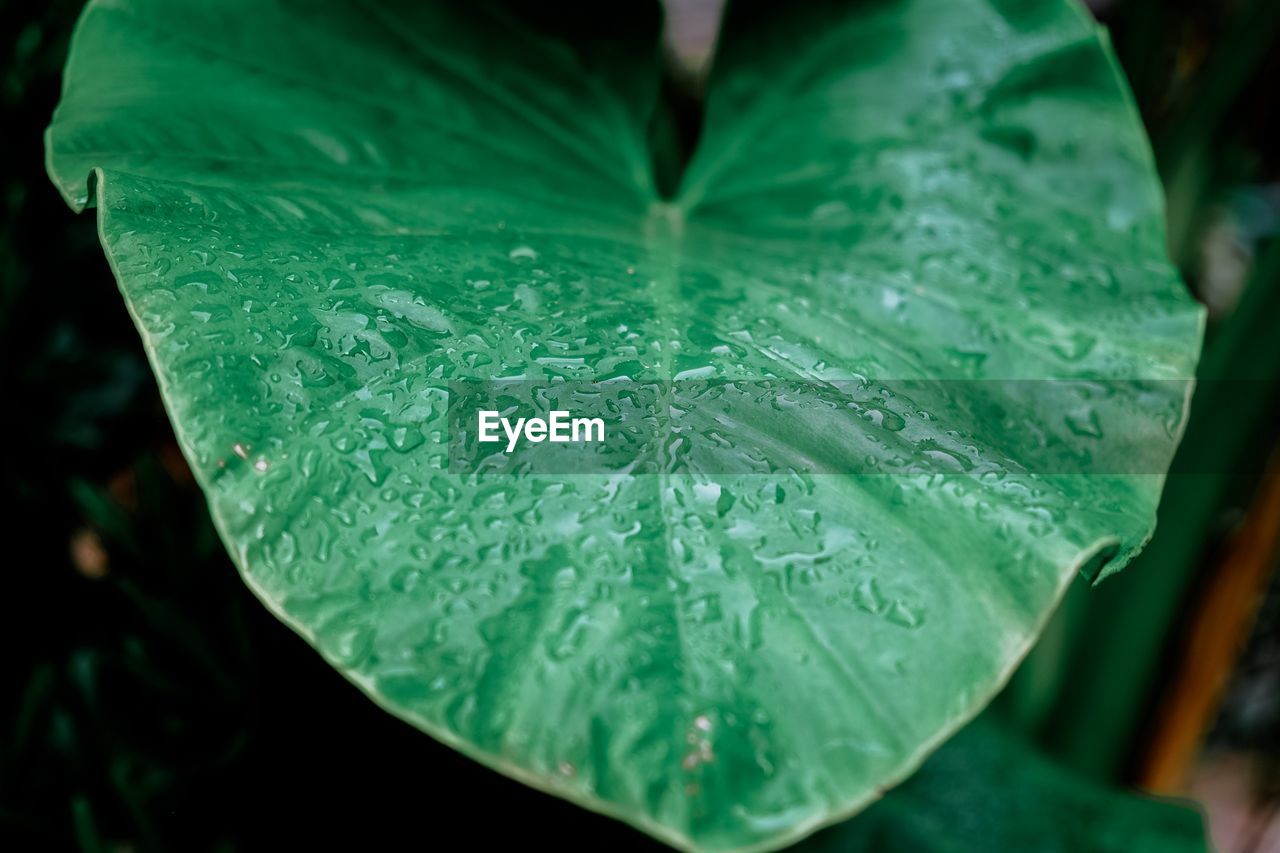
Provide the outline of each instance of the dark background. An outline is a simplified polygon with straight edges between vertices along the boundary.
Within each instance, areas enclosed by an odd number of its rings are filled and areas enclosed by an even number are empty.
[[[487,845],[547,840],[572,848],[658,847],[630,829],[512,782],[465,759],[377,709],[253,599],[218,543],[202,499],[178,451],[139,343],[103,256],[91,216],[73,216],[44,175],[42,134],[52,112],[78,0],[0,4],[0,286],[0,377],[8,402],[0,416],[0,572],[0,844],[12,849],[229,849],[390,841],[426,844],[463,825],[470,844]],[[1147,122],[1169,199],[1170,252],[1212,317],[1204,371],[1210,379],[1250,379],[1248,399],[1198,397],[1179,465],[1192,474],[1171,477],[1156,539],[1139,562],[1095,591],[1078,588],[998,705],[1009,721],[1085,776],[1202,797],[1223,851],[1280,847],[1280,598],[1274,579],[1280,520],[1276,467],[1280,322],[1280,1],[1115,0],[1090,4],[1108,26]],[[713,3],[693,2],[685,34],[704,30]],[[697,97],[687,69],[673,85]],[[1209,709],[1181,712],[1207,694]],[[1205,664],[1200,649],[1227,648]]]

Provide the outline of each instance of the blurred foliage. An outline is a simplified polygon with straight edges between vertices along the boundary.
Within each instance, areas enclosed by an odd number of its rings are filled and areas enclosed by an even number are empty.
[[[141,348],[87,218],[72,216],[44,177],[42,140],[80,0],[54,0],[41,4],[0,3],[0,41],[8,60],[0,78],[0,372],[11,401],[2,423],[6,590],[0,605],[5,692],[0,697],[0,843],[8,849],[249,849],[279,845],[328,845],[436,835],[436,824],[466,825],[474,843],[520,844],[531,838],[581,839],[593,847],[651,848],[653,844],[625,827],[499,777],[395,720],[369,703],[253,599],[225,556],[175,445]],[[1140,741],[1141,722],[1161,683],[1163,655],[1203,563],[1247,501],[1276,439],[1280,338],[1270,328],[1280,314],[1280,242],[1274,239],[1280,171],[1280,119],[1269,84],[1280,78],[1280,4],[1272,0],[1119,0],[1092,4],[1109,27],[1150,128],[1170,199],[1171,252],[1214,313],[1205,363],[1206,375],[1254,381],[1248,399],[1198,398],[1179,467],[1162,505],[1160,529],[1147,554],[1115,579],[1091,590],[1080,583],[1001,703],[1003,712],[1065,761],[1100,778],[1120,778]],[[1224,243],[1240,272],[1219,282],[1206,262]],[[1277,720],[1258,728],[1274,737]]]

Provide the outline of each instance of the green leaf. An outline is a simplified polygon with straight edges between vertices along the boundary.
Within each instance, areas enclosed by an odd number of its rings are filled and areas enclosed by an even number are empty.
[[[73,207],[96,202],[101,237],[216,525],[251,589],[346,676],[391,712],[496,769],[692,849],[761,849],[784,844],[865,807],[982,707],[1008,677],[1076,571],[1098,578],[1126,562],[1148,537],[1164,471],[1180,432],[1203,320],[1164,258],[1160,198],[1145,140],[1105,42],[1081,8],[1056,2],[933,1],[735,5],[720,42],[700,145],[671,199],[655,191],[647,145],[659,91],[657,12],[404,3],[94,0],[79,23],[48,145],[50,174]],[[526,410],[560,394],[612,408],[618,445],[485,455],[508,470],[472,470],[468,388]]]
[[[1114,791],[1069,775],[1018,738],[1001,733],[1000,722],[985,714],[941,747],[909,780],[858,817],[817,834],[795,849],[797,853],[856,853],[905,849],[919,853],[965,853],[976,850],[1033,850],[1042,853],[1197,853],[1206,849],[1205,830],[1199,813],[1180,804]]]

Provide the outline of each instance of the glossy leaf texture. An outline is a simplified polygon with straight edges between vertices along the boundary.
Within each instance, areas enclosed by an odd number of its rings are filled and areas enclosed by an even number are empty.
[[[955,735],[908,780],[856,818],[816,834],[795,848],[795,853],[873,853],[906,849],[918,853],[960,853],[978,850],[1021,850],[1042,853],[1202,853],[1206,848],[1204,822],[1194,809],[1176,803],[1113,791],[1067,773],[1017,737],[1001,732],[1001,722],[988,713]]]
[[[1149,536],[1165,467],[1180,434],[1203,318],[1164,258],[1160,197],[1145,139],[1103,36],[1073,3],[960,0],[733,5],[721,38],[700,143],[672,198],[655,192],[647,132],[660,101],[657,9],[422,3],[93,0],[78,27],[48,144],[50,173],[73,207],[96,201],[102,240],[158,376],[175,428],[233,558],[261,600],[382,706],[488,765],[690,849],[774,848],[857,811],[909,773],[1003,684],[1073,576],[1118,569]],[[534,402],[553,389],[626,382],[654,433],[628,465],[573,470],[458,470],[449,441],[455,383],[500,379]],[[776,388],[784,392],[725,414],[723,388]],[[1135,435],[1153,461],[1125,470]],[[1009,393],[1008,379],[1029,380],[1031,397]]]

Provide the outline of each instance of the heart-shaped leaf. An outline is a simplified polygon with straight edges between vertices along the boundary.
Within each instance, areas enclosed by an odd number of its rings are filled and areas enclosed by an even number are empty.
[[[904,776],[987,701],[1023,655],[1072,575],[1116,569],[1143,544],[1182,419],[1203,321],[1164,258],[1160,198],[1144,138],[1105,42],[1081,8],[1052,0],[922,0],[735,5],[720,42],[700,145],[671,198],[655,190],[648,129],[661,122],[656,11],[380,2],[93,0],[79,23],[48,144],[51,175],[74,207],[96,201],[101,236],[216,524],[247,582],[269,607],[382,706],[490,766],[686,847],[748,850],[779,845],[856,811]],[[524,414],[553,398],[603,411],[612,442],[516,448],[451,442],[474,424],[476,399]]]

